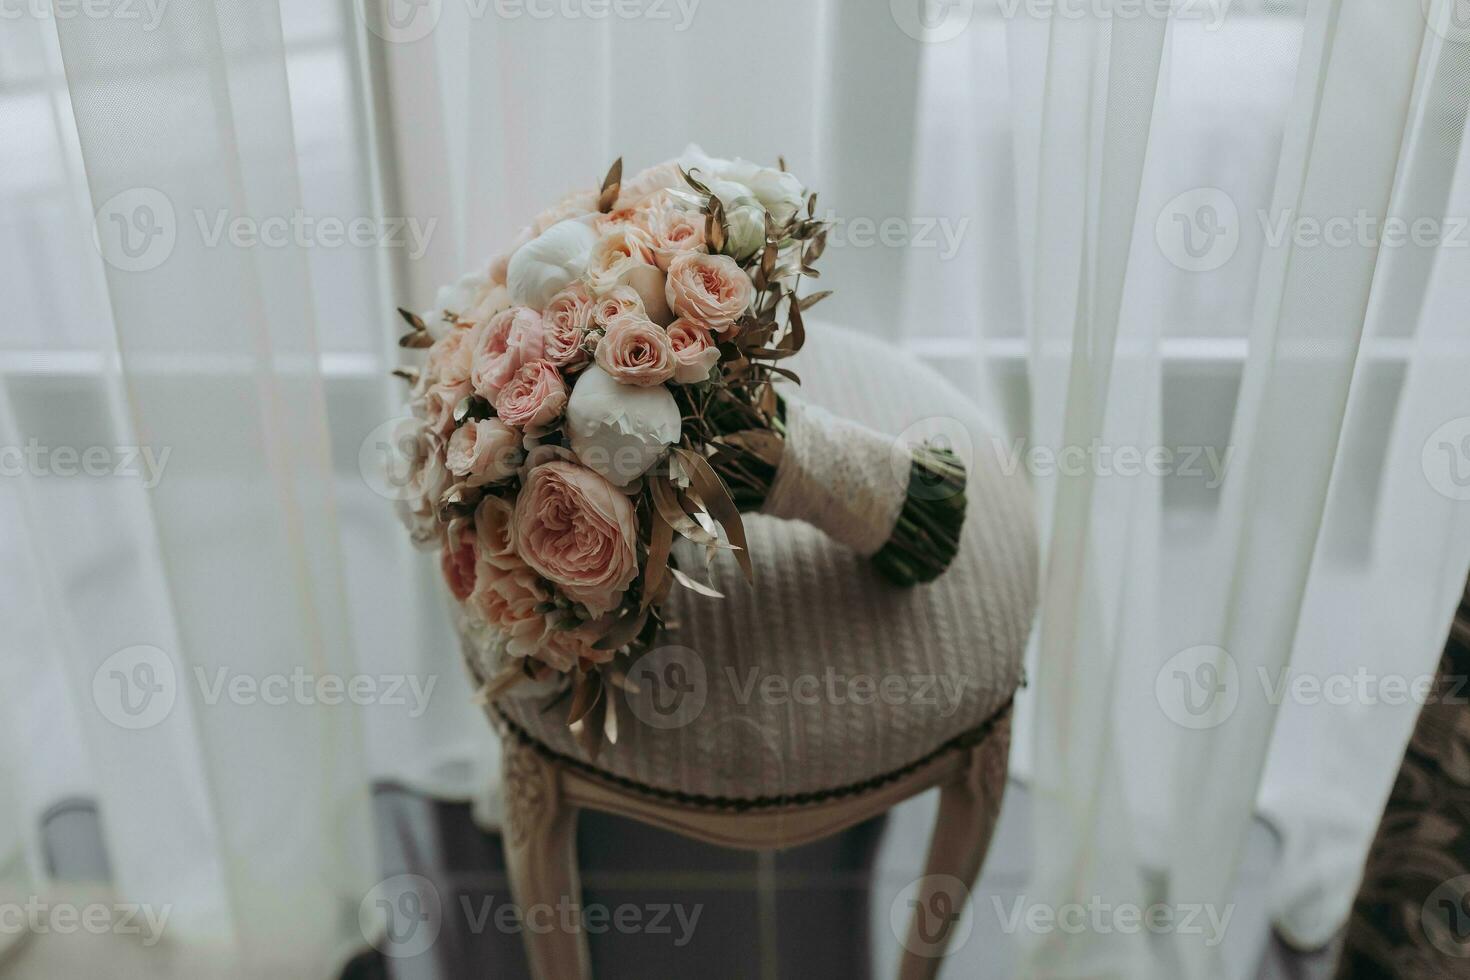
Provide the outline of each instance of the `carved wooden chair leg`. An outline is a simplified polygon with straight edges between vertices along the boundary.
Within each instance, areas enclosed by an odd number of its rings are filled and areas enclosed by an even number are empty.
[[[576,810],[563,799],[556,768],[533,749],[512,737],[504,739],[504,768],[507,793],[507,810],[504,843],[512,893],[522,916],[522,933],[532,974],[538,980],[591,980],[588,944],[581,917],[581,894],[576,851]]]
[[[949,948],[956,924],[960,922],[972,888],[977,880],[997,822],[1007,774],[1010,737],[1009,711],[981,743],[970,750],[970,762],[957,778],[941,786],[940,805],[931,840],[925,873],[911,901],[913,913],[899,968],[899,980],[933,980]]]

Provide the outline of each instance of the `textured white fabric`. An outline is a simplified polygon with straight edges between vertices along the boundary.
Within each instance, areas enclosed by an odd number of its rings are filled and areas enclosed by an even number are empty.
[[[672,625],[649,656],[653,664],[677,663],[683,679],[702,689],[703,707],[683,728],[661,729],[644,724],[620,696],[620,741],[603,749],[595,764],[613,774],[664,789],[711,796],[748,798],[824,790],[851,784],[900,768],[988,719],[1008,701],[1020,680],[1022,657],[1035,606],[1037,559],[1030,486],[1022,472],[1003,473],[996,455],[985,451],[970,461],[967,517],[958,557],[948,572],[929,585],[902,590],[881,579],[866,560],[811,526],[760,515],[748,516],[746,529],[756,573],[755,588],[747,587],[733,559],[722,554],[712,580],[726,598],[714,600],[677,588],[666,607]],[[919,362],[891,347],[842,329],[814,325],[798,361],[806,400],[894,437],[921,419],[944,415],[970,434],[974,445],[988,444],[988,427],[977,417],[971,401]],[[545,696],[505,697],[499,704],[511,720],[560,753],[584,757],[564,725],[567,702],[545,711]],[[890,697],[863,704],[866,681],[889,685]],[[698,552],[680,549],[686,569],[697,568]]]
[[[776,518],[807,521],[863,556],[875,554],[889,539],[907,496],[911,455],[903,442],[793,397],[787,399],[785,416],[786,440],[781,462],[761,512]]]

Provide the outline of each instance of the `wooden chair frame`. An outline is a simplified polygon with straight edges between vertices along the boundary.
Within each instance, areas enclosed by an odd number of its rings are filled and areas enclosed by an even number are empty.
[[[941,787],[940,804],[899,970],[900,980],[933,980],[948,949],[951,917],[932,935],[919,918],[925,908],[934,909],[941,892],[947,909],[961,909],[980,872],[998,818],[1007,775],[1011,719],[1009,707],[981,729],[895,776],[800,804],[700,802],[650,788],[636,788],[557,755],[522,734],[508,730],[503,740],[508,806],[504,839],[513,896],[521,909],[564,902],[580,908],[581,895],[576,850],[576,813],[588,808],[633,819],[715,845],[748,850],[769,850],[796,846],[841,832],[935,786]],[[588,943],[577,916],[572,928],[524,933],[532,973],[539,980],[591,980]]]

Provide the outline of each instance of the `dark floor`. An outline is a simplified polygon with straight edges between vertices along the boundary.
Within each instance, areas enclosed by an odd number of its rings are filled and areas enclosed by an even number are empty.
[[[772,855],[753,855],[709,847],[618,818],[587,812],[578,824],[585,907],[605,909],[605,922],[590,944],[598,980],[616,977],[797,978],[893,976],[900,946],[889,920],[900,892],[920,870],[935,802],[932,793],[896,807],[885,821],[873,821],[830,840]],[[509,902],[499,838],[477,830],[466,806],[431,801],[398,787],[384,786],[375,794],[385,887],[428,879],[441,901],[442,927],[426,949],[389,947],[416,955],[386,957],[367,951],[348,966],[343,980],[455,980],[472,977],[517,978],[527,976],[517,924],[502,908]],[[944,978],[1005,978],[1015,975],[1017,936],[1007,933],[999,908],[1012,907],[1027,879],[1027,798],[1023,787],[1013,785],[973,906],[976,910],[970,935],[940,971]],[[1332,970],[1332,954],[1297,955],[1272,938],[1264,912],[1265,884],[1273,861],[1274,839],[1262,826],[1250,842],[1234,917],[1222,943],[1227,980],[1327,980]],[[78,882],[106,879],[107,866],[93,806],[80,801],[57,807],[48,816],[45,837],[48,863],[57,879]],[[125,974],[121,959],[105,948],[56,950],[34,941],[0,969],[0,979],[164,975],[141,964]]]

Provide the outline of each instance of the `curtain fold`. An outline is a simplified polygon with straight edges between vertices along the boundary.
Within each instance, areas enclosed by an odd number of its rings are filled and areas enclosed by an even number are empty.
[[[119,20],[56,20],[107,277],[128,417],[139,444],[168,452],[167,468],[146,497],[152,542],[139,542],[138,553],[155,556],[168,626],[104,640],[96,622],[82,621],[69,657],[75,698],[106,732],[90,744],[97,767],[133,785],[108,796],[102,812],[113,846],[115,877],[124,894],[174,909],[172,939],[213,951],[245,972],[328,972],[362,937],[351,915],[372,882],[367,795],[359,719],[351,708],[331,710],[307,697],[273,695],[295,677],[351,679],[356,673],[348,623],[308,261],[300,241],[272,249],[209,234],[220,222],[288,220],[302,208],[280,22],[275,10],[243,1],[175,8],[157,31]],[[81,604],[61,615],[87,616]]]

